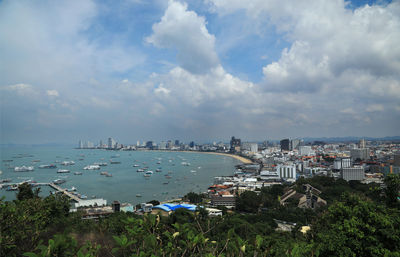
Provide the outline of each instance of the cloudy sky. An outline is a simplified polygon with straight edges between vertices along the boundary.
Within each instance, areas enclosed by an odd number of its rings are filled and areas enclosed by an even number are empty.
[[[80,139],[98,142],[111,136],[123,143],[131,143],[137,140],[158,140],[173,139],[202,141],[227,140],[232,134],[245,140],[279,139],[285,137],[354,136],[371,136],[375,137],[399,135],[400,127],[400,1],[287,0],[179,0],[63,1],[41,0],[36,1],[2,0],[0,4],[0,87],[1,143],[21,143],[76,142]]]

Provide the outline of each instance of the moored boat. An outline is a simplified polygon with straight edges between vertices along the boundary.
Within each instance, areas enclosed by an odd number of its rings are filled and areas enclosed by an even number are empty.
[[[34,171],[34,167],[32,166],[28,166],[22,165],[24,166],[16,167],[15,166],[14,171],[19,172],[21,172]]]
[[[70,173],[70,170],[64,169],[60,169],[56,172],[59,173]]]

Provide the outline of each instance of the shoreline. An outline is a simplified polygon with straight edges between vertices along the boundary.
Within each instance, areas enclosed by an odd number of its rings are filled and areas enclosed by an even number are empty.
[[[228,153],[214,152],[197,151],[193,151],[171,150],[151,150],[145,149],[147,150],[137,150],[135,151],[140,151],[159,152],[175,152],[192,153],[211,154],[216,155],[225,156],[233,158],[245,164],[253,163],[253,161],[247,158],[237,155]]]

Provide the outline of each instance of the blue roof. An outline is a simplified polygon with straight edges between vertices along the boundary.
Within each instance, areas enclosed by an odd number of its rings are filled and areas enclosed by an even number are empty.
[[[186,204],[159,204],[161,205],[154,206],[153,209],[156,208],[161,209],[167,212],[171,211],[175,211],[175,210],[180,208],[184,208],[191,211],[195,211],[197,207],[196,205]]]

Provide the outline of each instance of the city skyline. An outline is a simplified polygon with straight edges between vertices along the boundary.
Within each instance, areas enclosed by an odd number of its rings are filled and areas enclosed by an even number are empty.
[[[397,45],[400,40],[400,1],[315,1],[307,0],[285,3],[276,0],[260,1],[232,1],[218,0],[196,1],[134,1],[92,1],[4,1],[0,2],[0,102],[0,143],[68,143],[84,138],[92,140],[115,134],[121,142],[133,143],[138,138],[160,141],[167,138],[201,142],[230,139],[231,134],[250,142],[265,139],[279,140],[286,138],[355,136],[360,137],[398,136],[400,125],[400,49]]]

